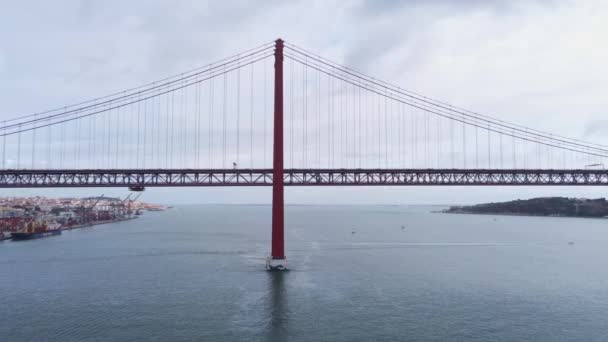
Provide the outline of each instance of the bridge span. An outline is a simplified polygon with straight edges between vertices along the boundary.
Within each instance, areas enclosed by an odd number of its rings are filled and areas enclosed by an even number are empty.
[[[586,186],[608,186],[608,170],[568,169],[381,169],[284,169],[283,180],[285,186]],[[119,187],[230,187],[273,186],[273,169],[144,169],[102,170],[50,169],[48,170],[0,170],[0,188]]]
[[[509,122],[452,105],[397,86],[338,63],[282,40],[278,39],[207,65],[149,83],[85,101],[40,112],[7,118],[0,122],[0,188],[123,187],[138,191],[148,187],[272,187],[272,241],[268,269],[285,269],[284,230],[284,186],[608,186],[608,145],[583,140]],[[576,133],[576,127],[568,127],[569,132]]]

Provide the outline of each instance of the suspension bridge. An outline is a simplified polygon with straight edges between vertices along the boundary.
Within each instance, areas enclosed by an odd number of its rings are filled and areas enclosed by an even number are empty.
[[[164,186],[272,186],[272,248],[268,268],[283,268],[285,264],[284,237],[284,186],[425,186],[429,185],[508,186],[534,185],[591,186],[608,185],[608,173],[602,168],[608,155],[608,146],[572,138],[508,122],[448,104],[402,88],[352,69],[279,39],[196,69],[129,89],[75,104],[37,113],[12,117],[1,122],[0,131],[2,150],[0,188],[83,187],[128,187],[133,190]]]

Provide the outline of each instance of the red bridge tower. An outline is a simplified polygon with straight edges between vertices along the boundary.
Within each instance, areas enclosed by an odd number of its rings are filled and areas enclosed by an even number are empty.
[[[275,40],[274,93],[274,125],[273,148],[273,187],[272,210],[272,243],[271,256],[267,259],[266,268],[269,270],[286,270],[287,266],[284,248],[284,185],[283,140],[283,51],[284,41],[280,39]]]

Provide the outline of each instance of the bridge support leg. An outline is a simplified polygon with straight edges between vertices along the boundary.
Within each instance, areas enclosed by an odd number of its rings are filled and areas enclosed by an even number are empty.
[[[287,266],[284,248],[284,184],[283,171],[284,167],[283,162],[283,40],[279,39],[275,41],[275,68],[274,91],[274,125],[273,148],[273,188],[272,211],[272,243],[271,256],[267,259],[266,266],[267,270],[286,270]]]

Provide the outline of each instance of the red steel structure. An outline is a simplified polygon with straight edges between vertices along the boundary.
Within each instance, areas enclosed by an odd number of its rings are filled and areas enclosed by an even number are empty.
[[[608,186],[608,146],[566,137],[499,120],[420,95],[354,70],[282,40],[278,39],[208,65],[120,92],[67,106],[5,120],[0,126],[0,188],[127,187],[133,191],[141,191],[146,187],[272,187],[272,243],[267,269],[286,270],[284,196],[284,186]],[[274,57],[274,80],[269,72]],[[273,101],[273,110],[265,107]],[[272,158],[265,158],[272,149]]]
[[[283,152],[283,45],[284,41],[278,38],[275,42],[275,51],[274,56],[275,60],[274,87],[274,126],[273,149],[273,186],[272,209],[272,237],[271,260],[267,263],[267,268],[272,269],[278,269],[285,268],[284,237],[284,192],[283,161],[284,157]]]
[[[274,186],[278,183],[289,187],[328,186],[554,186],[608,186],[608,170],[568,169],[545,170],[539,169],[291,169],[282,169],[283,181],[274,182],[274,169],[145,169],[99,170],[61,169],[43,170],[0,170],[0,188],[46,188],[129,187],[140,191],[147,187],[267,187]],[[278,213],[282,215],[282,207],[278,206]]]

